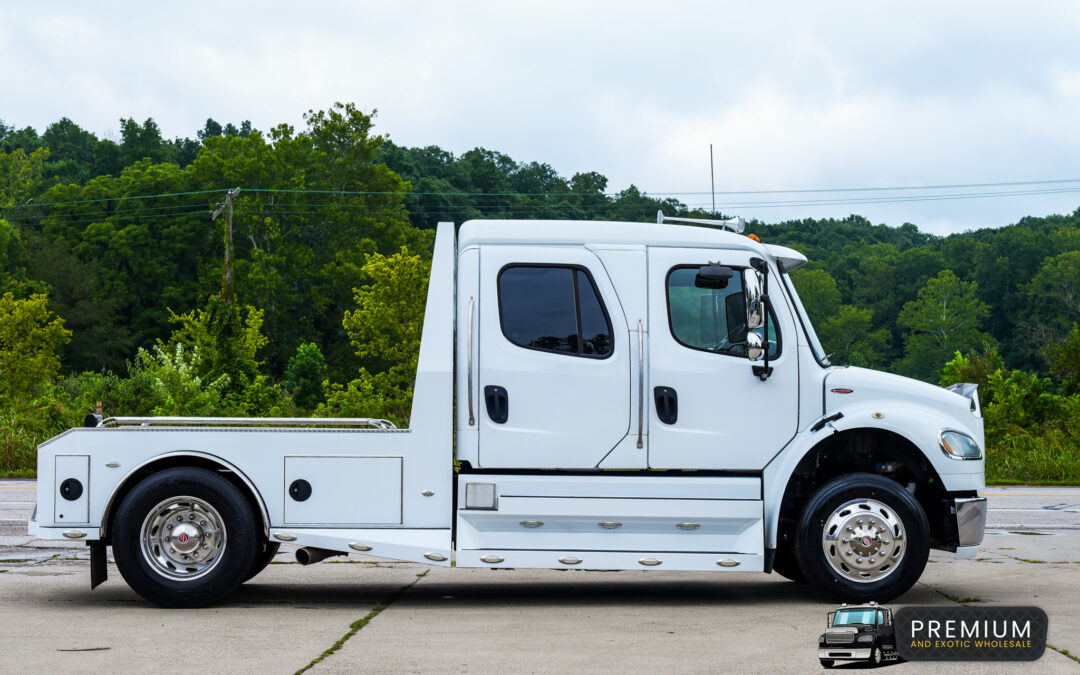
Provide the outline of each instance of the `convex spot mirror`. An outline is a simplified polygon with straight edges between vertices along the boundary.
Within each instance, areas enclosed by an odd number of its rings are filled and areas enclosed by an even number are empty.
[[[764,353],[762,337],[758,333],[748,332],[746,338],[746,350],[747,356],[750,361],[757,361],[761,359]]]
[[[722,265],[716,261],[703,266],[699,267],[697,276],[695,278],[695,287],[699,288],[714,289],[723,289],[727,287],[729,281],[734,275],[732,268]]]

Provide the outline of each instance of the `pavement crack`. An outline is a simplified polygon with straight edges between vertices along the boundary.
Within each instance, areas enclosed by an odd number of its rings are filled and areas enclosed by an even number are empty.
[[[1073,654],[1067,649],[1059,648],[1047,642],[1046,646],[1050,649],[1061,654],[1066,657],[1076,662],[1080,663],[1080,659],[1077,655]]]
[[[377,605],[366,616],[350,624],[350,630],[330,647],[304,667],[297,671],[295,675],[300,675],[309,670],[341,648],[345,643],[383,611],[399,599],[410,589],[424,577],[428,574],[429,570],[417,575],[415,580],[399,588],[385,600]]]

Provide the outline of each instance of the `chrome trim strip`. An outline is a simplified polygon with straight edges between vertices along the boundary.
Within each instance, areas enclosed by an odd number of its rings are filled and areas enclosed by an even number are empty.
[[[468,316],[467,349],[467,388],[468,410],[468,426],[475,426],[475,420],[473,398],[473,332],[474,310],[475,298],[471,296],[469,299]]]
[[[639,413],[637,441],[636,447],[639,449],[643,448],[644,403],[645,393],[644,362],[643,325],[643,320],[639,317],[637,331],[638,335],[639,369]]]

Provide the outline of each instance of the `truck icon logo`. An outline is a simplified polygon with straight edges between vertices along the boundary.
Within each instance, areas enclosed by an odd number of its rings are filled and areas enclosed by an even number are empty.
[[[181,533],[178,537],[178,541],[183,544],[187,543],[187,542],[189,538],[187,534],[185,533]]]
[[[819,660],[823,667],[830,668],[838,663],[861,661],[877,666],[885,662],[895,662],[899,660],[896,644],[894,623],[891,610],[874,602],[860,605],[843,605],[835,611],[828,614],[827,631],[818,638]]]

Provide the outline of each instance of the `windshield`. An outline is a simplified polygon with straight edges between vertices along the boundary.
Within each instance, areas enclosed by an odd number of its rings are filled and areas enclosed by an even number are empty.
[[[827,366],[831,365],[827,357],[799,296],[796,290],[793,282],[788,273],[782,273],[782,277],[787,288],[794,302],[802,324],[806,332],[816,360],[823,366]]]
[[[850,610],[838,610],[835,615],[832,626],[838,626],[858,624],[874,624],[876,610],[870,609],[854,609]]]

